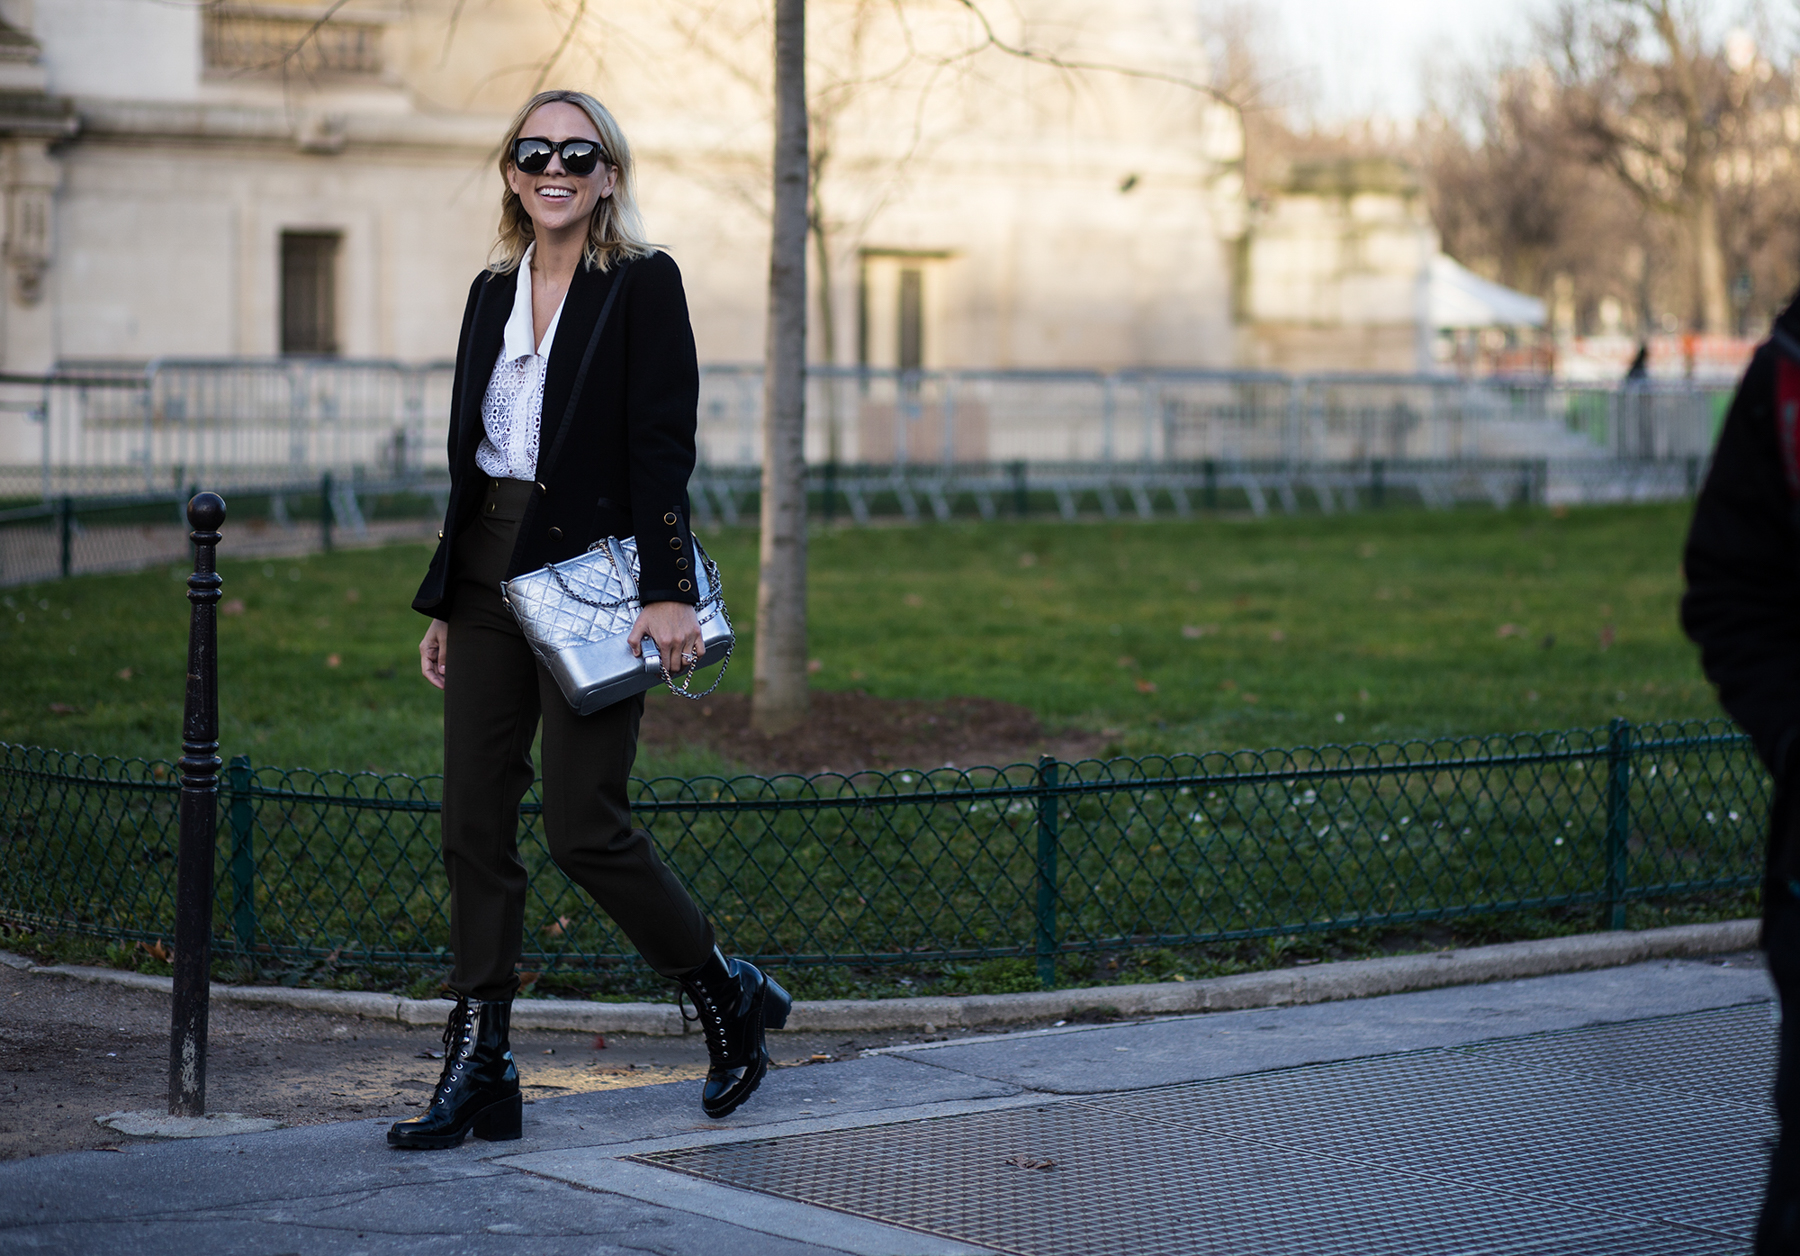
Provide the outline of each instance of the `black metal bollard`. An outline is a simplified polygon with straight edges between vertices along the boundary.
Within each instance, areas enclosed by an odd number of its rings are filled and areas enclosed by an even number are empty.
[[[194,550],[194,571],[187,581],[191,612],[181,774],[180,816],[169,1093],[169,1112],[175,1116],[202,1116],[205,1110],[205,1082],[219,767],[216,603],[220,600],[222,579],[216,574],[216,550],[227,507],[218,495],[208,492],[195,495],[186,508]]]
[[[327,471],[322,474],[319,487],[320,507],[321,549],[329,554],[333,548],[333,532],[334,512],[331,499],[333,483],[331,473]]]
[[[74,507],[73,498],[69,495],[64,495],[60,500],[58,508],[60,573],[63,578],[68,579],[73,573],[72,551],[74,516]]]

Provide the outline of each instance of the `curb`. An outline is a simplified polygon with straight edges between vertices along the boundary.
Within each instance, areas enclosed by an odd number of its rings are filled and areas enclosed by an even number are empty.
[[[1630,932],[1606,932],[1419,954],[1339,962],[1183,982],[1149,983],[1014,994],[796,1002],[784,1032],[855,1031],[922,1031],[1030,1023],[1095,1013],[1135,1018],[1316,1003],[1627,965],[1652,960],[1752,949],[1759,943],[1760,920],[1749,919]],[[386,994],[289,988],[212,985],[212,1000],[248,1006],[277,1007],[419,1025],[439,1025],[445,1017],[444,999],[417,1000]],[[526,999],[514,1003],[512,1023],[516,1028],[677,1035],[685,1031],[675,1004],[585,1002],[572,1000]],[[68,965],[42,966],[1,951],[0,964],[37,974],[171,993],[173,979],[116,970]]]

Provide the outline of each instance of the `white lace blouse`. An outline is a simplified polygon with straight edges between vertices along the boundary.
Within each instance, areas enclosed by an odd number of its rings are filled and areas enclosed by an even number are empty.
[[[536,244],[529,246],[518,268],[515,301],[503,334],[503,345],[488,383],[482,406],[484,433],[476,454],[477,468],[492,477],[534,481],[536,476],[547,361],[563,311],[560,303],[540,342],[533,344],[532,290],[530,264]]]

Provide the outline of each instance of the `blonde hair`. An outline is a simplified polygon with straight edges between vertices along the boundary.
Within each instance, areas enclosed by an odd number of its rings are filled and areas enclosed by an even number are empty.
[[[513,168],[513,150],[531,114],[548,103],[569,103],[583,111],[595,127],[603,152],[603,161],[618,172],[612,193],[598,201],[591,215],[583,263],[606,272],[616,262],[649,255],[655,248],[644,239],[641,217],[635,201],[634,164],[623,132],[608,110],[590,94],[569,90],[552,90],[536,94],[520,109],[509,128],[498,159],[503,182],[498,238],[490,253],[489,270],[501,275],[517,269],[534,238],[534,227],[518,195],[504,180]]]

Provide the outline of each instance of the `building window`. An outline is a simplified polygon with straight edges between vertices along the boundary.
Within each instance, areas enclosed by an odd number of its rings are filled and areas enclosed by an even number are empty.
[[[857,361],[860,366],[912,372],[946,364],[936,360],[945,346],[938,320],[942,315],[944,264],[952,258],[950,251],[905,249],[865,248],[861,253],[858,279],[856,341]]]
[[[335,355],[338,351],[336,316],[336,274],[341,235],[333,232],[283,232],[281,236],[281,353],[286,354]]]
[[[902,268],[899,274],[899,293],[897,362],[900,371],[917,371],[923,367],[923,272],[916,268]]]
[[[383,25],[362,22],[292,18],[209,6],[204,14],[203,41],[205,65],[207,70],[235,74],[288,71],[311,76],[375,77],[381,74]]]

